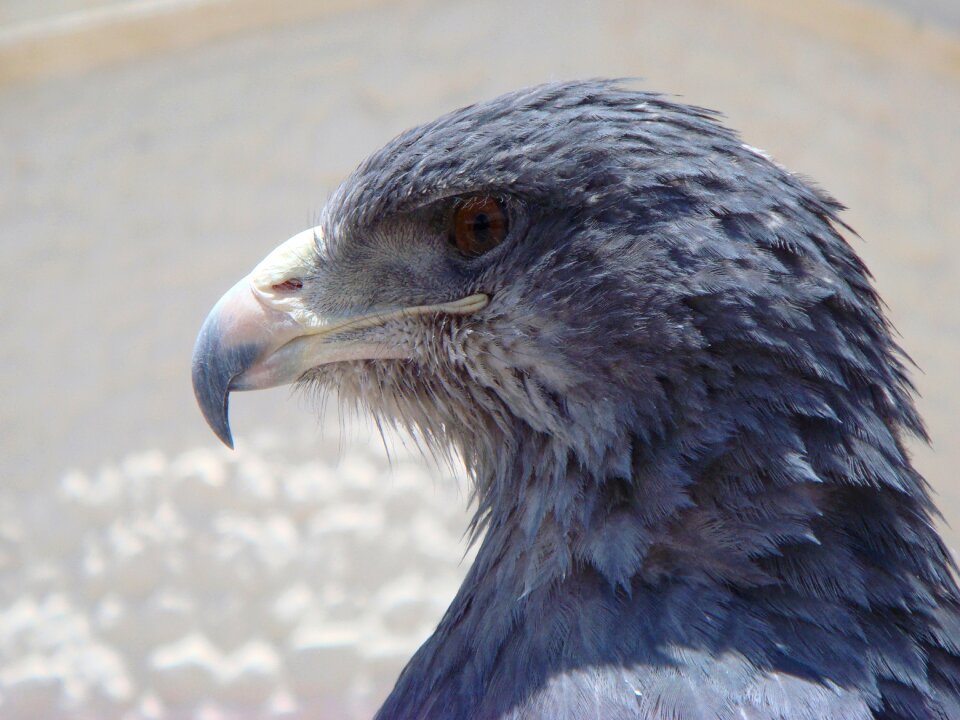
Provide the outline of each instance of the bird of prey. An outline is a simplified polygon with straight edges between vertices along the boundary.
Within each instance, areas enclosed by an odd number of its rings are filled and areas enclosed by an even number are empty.
[[[478,555],[450,608],[402,673],[378,715],[378,720],[630,720],[957,720],[960,716],[960,600],[951,557],[934,526],[935,510],[925,481],[911,463],[904,442],[925,433],[913,403],[906,356],[895,343],[868,271],[846,241],[838,202],[745,143],[710,111],[632,89],[622,81],[545,84],[464,108],[403,134],[364,161],[331,196],[316,225],[281,245],[218,302],[201,329],[192,360],[195,392],[209,425],[229,445],[228,393],[291,383],[330,389],[461,458],[475,490]]]

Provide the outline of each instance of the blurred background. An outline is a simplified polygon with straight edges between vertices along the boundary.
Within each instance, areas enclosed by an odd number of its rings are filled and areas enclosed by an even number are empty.
[[[0,0],[0,586],[0,717],[7,719],[370,718],[408,657],[435,625],[466,568],[467,490],[455,470],[427,465],[401,438],[380,439],[363,418],[345,419],[285,390],[233,396],[234,453],[219,446],[194,405],[188,364],[196,331],[214,301],[276,244],[313,223],[327,196],[360,160],[398,132],[455,107],[545,79],[639,75],[642,86],[721,110],[750,143],[818,183],[851,207],[845,217],[863,237],[852,241],[873,272],[904,345],[920,369],[914,374],[934,444],[913,447],[916,461],[936,490],[950,544],[960,543],[960,444],[957,429],[960,389],[960,7],[956,0],[677,0],[666,2],[465,0]]]

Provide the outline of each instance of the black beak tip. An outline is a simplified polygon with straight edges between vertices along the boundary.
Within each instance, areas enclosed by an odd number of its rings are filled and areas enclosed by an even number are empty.
[[[205,357],[195,355],[192,374],[194,393],[201,411],[210,428],[223,443],[230,448],[234,447],[229,421],[229,389],[230,377],[224,372],[225,368],[215,362],[211,365]]]
[[[207,423],[220,440],[230,448],[234,447],[228,416],[229,400],[233,380],[252,365],[259,354],[259,348],[252,344],[239,343],[235,345],[224,339],[216,308],[203,324],[194,347],[192,362],[192,381],[196,400]]]

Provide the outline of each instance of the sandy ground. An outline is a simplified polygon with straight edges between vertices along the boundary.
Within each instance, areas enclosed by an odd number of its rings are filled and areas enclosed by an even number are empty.
[[[199,323],[217,297],[276,244],[309,224],[335,185],[360,159],[399,131],[445,110],[522,85],[549,79],[605,75],[644,77],[642,85],[723,110],[748,141],[818,182],[852,208],[845,217],[864,237],[855,244],[870,266],[905,345],[923,372],[915,374],[934,447],[915,447],[915,459],[936,489],[947,522],[960,529],[957,415],[960,399],[960,223],[956,170],[960,156],[960,40],[935,28],[826,0],[797,4],[736,0],[618,3],[403,0],[315,14],[314,18],[77,72],[0,87],[0,563],[0,716],[85,718],[294,717],[306,706],[335,718],[368,717],[409,654],[436,621],[456,587],[466,515],[455,480],[400,450],[392,472],[363,425],[340,442],[336,416],[317,421],[311,403],[282,390],[234,398],[235,456],[218,448],[195,407],[189,382],[189,354]]]

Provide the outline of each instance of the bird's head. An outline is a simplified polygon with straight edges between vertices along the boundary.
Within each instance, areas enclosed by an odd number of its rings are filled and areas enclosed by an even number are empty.
[[[400,136],[365,161],[330,198],[317,225],[283,243],[221,299],[204,324],[194,352],[193,379],[197,397],[210,426],[229,445],[228,393],[305,381],[329,387],[419,431],[426,439],[452,442],[471,466],[479,457],[495,458],[531,434],[549,438],[583,465],[613,473],[630,460],[636,444],[696,428],[683,452],[694,455],[732,432],[732,422],[763,425],[763,414],[783,410],[826,419],[840,414],[826,385],[843,386],[847,366],[874,364],[890,375],[887,343],[865,351],[876,306],[862,266],[831,225],[836,205],[744,144],[706,111],[602,82],[545,85],[463,109]],[[877,407],[904,405],[896,376],[875,378]]]
[[[903,447],[902,431],[923,433],[897,349],[863,264],[844,240],[836,202],[745,144],[707,111],[604,82],[544,85],[460,110],[400,136],[363,163],[330,198],[317,225],[285,242],[222,298],[204,323],[194,352],[193,379],[198,400],[213,430],[229,445],[228,393],[297,382],[328,388],[414,430],[426,443],[453,445],[476,481],[475,530],[487,529],[476,562],[440,628],[404,673],[380,717],[430,716],[463,717],[577,715],[580,702],[632,718],[639,708],[753,708],[764,717],[867,717],[844,704],[835,714],[783,690],[782,678],[818,680],[816,699],[861,686],[871,699],[888,686],[898,699],[916,697],[935,677],[915,662],[922,642],[950,634],[919,624],[941,598],[956,596],[948,556],[932,525],[930,500]],[[736,658],[712,679],[706,659]],[[914,634],[893,643],[891,621]]]

